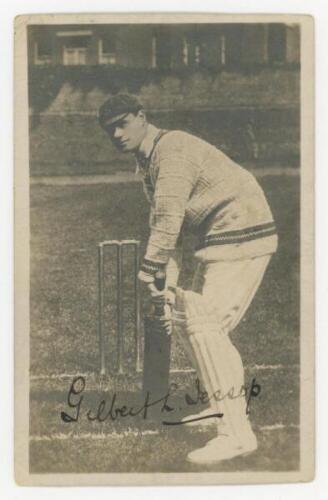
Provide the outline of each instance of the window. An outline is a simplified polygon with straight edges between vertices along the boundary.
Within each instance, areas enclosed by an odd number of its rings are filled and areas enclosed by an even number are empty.
[[[98,56],[99,64],[116,64],[116,57],[115,44],[114,40],[106,37],[98,40]]]
[[[198,65],[199,65],[201,60],[201,56],[200,53],[201,55],[200,47],[199,45],[195,45],[194,60],[195,64]]]
[[[188,42],[186,38],[183,39],[182,56],[184,65],[188,66],[189,49]]]
[[[86,48],[76,47],[77,48],[72,48],[64,46],[63,59],[63,64],[66,65],[85,65],[86,63]]]
[[[188,66],[194,68],[217,69],[226,66],[227,62],[232,59],[231,54],[233,45],[230,41],[226,27],[219,26],[219,28],[211,26],[199,26],[190,28],[185,33],[181,45],[181,60],[184,66]],[[236,39],[235,32],[230,37],[234,40]]]
[[[219,65],[221,66],[225,66],[226,62],[226,38],[224,34],[223,33],[220,37],[219,54]]]
[[[46,39],[43,40],[34,42],[34,64],[38,65],[42,65],[51,64],[52,60],[52,45],[50,40]]]
[[[67,38],[64,40],[63,51],[63,65],[85,65],[87,61],[87,51],[89,40],[89,38],[85,36],[75,36],[71,38]]]
[[[201,62],[201,47],[200,43],[196,42],[192,36],[188,36],[188,37],[183,39],[182,50],[182,58],[184,66],[199,66]]]

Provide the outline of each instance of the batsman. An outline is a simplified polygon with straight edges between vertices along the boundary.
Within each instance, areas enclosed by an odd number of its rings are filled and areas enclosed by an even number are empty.
[[[173,333],[178,335],[210,398],[210,407],[197,415],[188,416],[188,421],[214,414],[223,413],[223,418],[204,418],[185,425],[215,425],[218,434],[203,447],[189,452],[187,459],[194,464],[212,464],[257,450],[257,439],[252,429],[246,410],[246,400],[242,393],[244,385],[244,372],[242,360],[229,335],[242,319],[262,280],[272,255],[277,249],[276,227],[264,193],[252,174],[237,164],[214,146],[195,136],[180,130],[160,130],[148,122],[143,106],[136,97],[129,94],[117,94],[106,101],[99,109],[99,122],[120,152],[134,153],[137,163],[137,170],[142,177],[145,194],[150,204],[149,237],[146,252],[138,276],[155,302],[165,301],[173,307],[173,319],[168,318],[164,326],[169,334],[173,325]],[[191,230],[196,236],[194,255],[197,263],[191,290],[184,290],[177,285],[182,261],[182,243],[185,232]],[[157,273],[166,275],[165,287],[161,291],[154,285]],[[215,393],[227,394],[231,391],[240,397],[214,398]]]

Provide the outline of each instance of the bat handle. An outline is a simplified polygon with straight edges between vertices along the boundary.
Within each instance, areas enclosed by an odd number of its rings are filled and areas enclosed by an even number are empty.
[[[166,277],[166,273],[162,271],[158,271],[155,275],[155,277],[154,284],[158,291],[163,291],[165,288]]]
[[[158,271],[155,275],[154,284],[157,290],[162,292],[165,288],[166,276],[165,272],[161,271]],[[163,304],[161,304],[155,305],[154,310],[155,316],[160,317],[165,315],[165,298],[163,298]]]

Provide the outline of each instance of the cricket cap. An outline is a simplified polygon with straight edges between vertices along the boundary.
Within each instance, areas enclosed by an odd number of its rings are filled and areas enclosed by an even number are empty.
[[[117,94],[111,97],[102,104],[99,109],[98,116],[99,123],[103,127],[109,126],[123,118],[130,113],[136,113],[143,108],[143,107],[139,100],[134,96],[130,94]]]

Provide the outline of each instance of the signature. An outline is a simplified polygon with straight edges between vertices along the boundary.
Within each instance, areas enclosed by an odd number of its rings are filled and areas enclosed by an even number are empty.
[[[116,421],[121,418],[141,416],[145,420],[148,416],[150,408],[157,407],[164,416],[167,413],[173,413],[177,410],[172,404],[170,399],[178,388],[178,384],[171,384],[166,395],[159,399],[154,399],[149,391],[146,394],[144,400],[140,406],[132,406],[128,404],[119,405],[117,401],[118,395],[116,392],[110,397],[106,399],[101,399],[95,407],[86,409],[85,416],[88,421],[101,423],[107,420]],[[249,386],[243,386],[237,391],[232,387],[228,392],[223,393],[219,389],[210,395],[206,391],[201,388],[200,380],[196,377],[195,384],[195,394],[184,393],[184,400],[186,407],[192,406],[198,404],[208,404],[213,400],[220,402],[226,399],[234,399],[242,397],[246,399],[246,413],[249,413],[250,406],[252,399],[258,397],[261,391],[261,387],[254,377]],[[86,386],[86,379],[82,375],[74,378],[69,389],[67,397],[67,405],[73,411],[69,413],[61,411],[61,419],[66,423],[75,423],[81,420],[84,397],[84,393]],[[205,416],[181,421],[168,421],[164,419],[162,425],[181,425],[209,418],[222,418],[224,413],[215,412]]]

